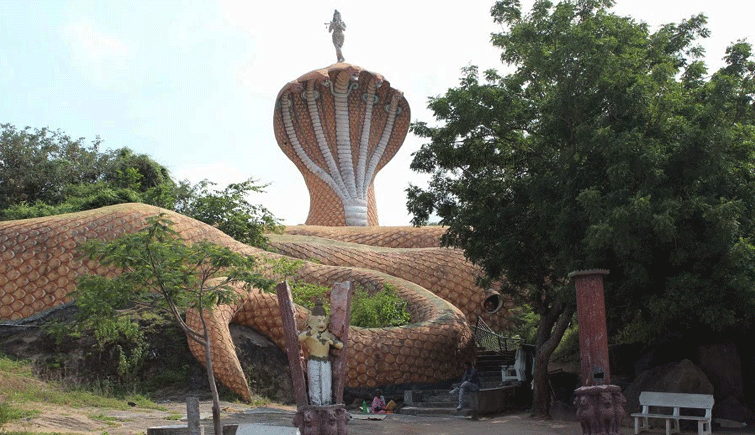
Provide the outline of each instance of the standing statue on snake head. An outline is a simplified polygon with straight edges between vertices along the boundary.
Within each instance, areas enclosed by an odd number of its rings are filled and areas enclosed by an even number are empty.
[[[342,341],[327,329],[329,320],[322,303],[318,299],[307,321],[307,330],[298,334],[298,339],[309,352],[307,362],[308,388],[311,404],[318,406],[330,405],[332,401],[332,372],[329,354],[331,346],[337,349],[341,349],[345,346]]]
[[[335,47],[338,62],[344,62],[344,58],[342,52],[342,48],[345,38],[343,33],[346,29],[346,24],[342,21],[341,16],[338,10],[335,10],[333,17],[331,22],[324,24],[328,25],[328,31],[332,33],[332,40]]]

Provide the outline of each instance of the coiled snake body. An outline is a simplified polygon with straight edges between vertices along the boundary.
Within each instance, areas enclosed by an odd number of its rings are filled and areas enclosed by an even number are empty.
[[[147,217],[165,212],[174,223],[174,228],[188,242],[207,240],[244,254],[274,257],[282,255],[306,260],[293,279],[326,285],[339,281],[353,281],[371,292],[391,284],[401,298],[407,301],[412,323],[407,326],[369,329],[354,327],[350,328],[346,386],[359,387],[413,383],[432,383],[458,377],[465,359],[471,356],[473,341],[470,325],[480,313],[484,294],[474,284],[475,268],[456,250],[437,247],[443,228],[379,227],[354,228],[342,227],[289,227],[284,235],[271,235],[271,245],[277,253],[267,252],[239,243],[211,226],[166,210],[142,204],[122,204],[79,213],[0,223],[0,321],[26,318],[71,300],[70,293],[75,290],[77,278],[84,274],[112,275],[116,273],[91,260],[81,259],[77,249],[80,244],[91,239],[110,240],[122,234],[140,230],[145,226]],[[214,372],[219,380],[248,401],[251,396],[227,326],[232,322],[246,325],[266,335],[280,347],[286,348],[276,295],[253,290],[245,293],[238,303],[219,307],[206,316],[211,333]],[[511,320],[506,309],[484,320],[500,329],[508,327]],[[189,340],[191,350],[200,361],[204,360],[203,349]],[[297,306],[297,321],[302,329],[307,310]],[[195,326],[199,320],[196,313],[188,312],[186,321]]]

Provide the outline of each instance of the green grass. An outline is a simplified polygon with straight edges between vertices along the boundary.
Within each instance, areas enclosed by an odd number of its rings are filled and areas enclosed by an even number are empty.
[[[39,414],[41,412],[37,410],[25,410],[15,406],[6,401],[1,403],[0,404],[0,428],[6,423],[15,420],[19,420],[25,418],[29,418]]]
[[[107,416],[102,413],[97,414],[89,414],[88,416],[91,420],[103,422],[109,426],[113,427],[118,425],[117,423],[125,420],[118,417]]]
[[[128,402],[134,403],[141,408],[162,410],[166,408],[157,405],[144,396],[137,394],[126,395],[121,397],[111,396],[86,390],[81,387],[75,388],[68,388],[53,382],[43,382],[36,379],[28,362],[13,359],[0,354],[0,396],[3,400],[0,404],[0,428],[7,422],[28,418],[39,414],[39,410],[27,409],[33,407],[33,403],[45,403],[75,408],[92,407],[107,409],[125,410],[130,408]],[[105,421],[110,418],[101,414],[89,417]],[[3,435],[11,432],[2,432]]]
[[[4,435],[75,435],[78,433],[65,432],[67,433],[51,432],[39,432],[19,431],[10,431],[6,432],[0,432]],[[107,431],[102,434],[107,435]],[[80,433],[83,434],[85,433]]]

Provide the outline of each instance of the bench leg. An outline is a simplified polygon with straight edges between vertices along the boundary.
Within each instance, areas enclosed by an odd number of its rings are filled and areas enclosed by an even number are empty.
[[[711,425],[711,421],[698,421],[698,434],[701,435],[712,435]]]
[[[648,431],[649,429],[649,425],[648,418],[646,417],[634,417],[635,419],[635,435],[639,434],[639,432],[644,431]]]
[[[666,435],[670,435],[671,433],[671,419],[666,419]]]
[[[672,429],[672,433],[680,433],[680,424],[678,419],[673,419]]]

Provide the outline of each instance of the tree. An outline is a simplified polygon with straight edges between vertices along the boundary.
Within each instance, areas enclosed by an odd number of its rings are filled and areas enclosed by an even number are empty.
[[[165,310],[172,316],[189,339],[204,346],[206,371],[213,398],[213,417],[216,435],[222,433],[219,398],[212,367],[211,344],[203,313],[220,305],[236,301],[238,294],[231,285],[239,284],[270,290],[275,282],[264,278],[259,272],[259,260],[232,252],[227,248],[201,241],[189,245],[170,226],[174,223],[162,214],[148,219],[148,224],[142,231],[124,235],[110,241],[91,240],[85,243],[81,249],[87,258],[99,261],[102,265],[120,270],[120,274],[110,278],[97,275],[86,276],[79,280],[76,296],[79,304],[90,309],[88,314],[100,316],[103,321],[111,322],[118,317],[118,309],[131,302]],[[183,315],[187,309],[197,310],[202,326],[201,330],[192,329],[184,320]]]
[[[142,202],[170,209],[174,208],[179,190],[166,168],[154,161],[147,155],[136,155],[128,147],[104,153],[98,150],[102,142],[98,136],[90,145],[86,145],[83,138],[74,140],[60,131],[27,128],[19,130],[8,124],[2,124],[0,134],[0,169],[3,175],[0,179],[0,216],[3,220],[18,219],[81,211],[126,202]]]
[[[214,226],[236,240],[250,245],[264,248],[268,241],[263,233],[278,231],[281,226],[276,218],[263,206],[251,203],[246,199],[251,192],[264,192],[265,185],[258,185],[256,181],[252,178],[240,183],[230,183],[223,191],[210,188],[216,184],[205,179],[188,189],[188,194],[184,195],[176,204],[176,211],[203,222]]]
[[[70,184],[89,183],[97,181],[102,174],[98,168],[101,162],[101,154],[97,151],[101,142],[98,137],[89,147],[83,143],[84,139],[73,140],[68,136],[59,131],[51,131],[45,128],[33,130],[29,128],[18,130],[9,124],[0,124],[0,174],[0,210],[22,202],[32,204],[38,201],[56,205],[64,200],[61,196],[63,188]]]
[[[695,39],[709,35],[702,14],[650,33],[647,25],[609,12],[612,0],[536,1],[529,14],[522,14],[518,0],[497,1],[490,13],[506,30],[491,37],[494,45],[502,49],[501,59],[514,68],[507,76],[487,70],[481,83],[477,67],[465,67],[459,86],[429,100],[429,106],[441,126],[413,123],[412,132],[430,141],[414,154],[413,170],[433,174],[427,188],[409,186],[407,204],[416,225],[424,224],[434,212],[448,228],[442,243],[463,248],[467,257],[485,271],[484,281],[501,280],[503,289],[529,304],[540,316],[535,347],[534,414],[548,415],[547,365],[574,314],[575,298],[566,274],[574,270],[603,267],[611,271],[606,282],[607,303],[613,332],[620,326],[661,334],[665,331],[719,331],[751,324],[755,282],[755,247],[752,242],[755,201],[755,117],[753,112],[754,68],[749,44],[738,42],[727,50],[727,66],[706,79],[707,72]]]
[[[260,185],[253,179],[231,184],[221,190],[214,189],[215,183],[204,180],[192,186],[188,181],[175,182],[167,169],[144,154],[135,154],[129,147],[103,153],[98,150],[102,142],[99,137],[88,147],[82,138],[73,140],[60,131],[26,128],[20,131],[8,124],[2,124],[0,134],[0,169],[3,175],[0,179],[0,220],[13,220],[76,212],[129,202],[146,203],[178,212],[216,227],[240,242],[263,248],[268,243],[264,233],[278,231],[281,225],[268,209],[248,201],[249,194],[264,192],[265,185]]]

